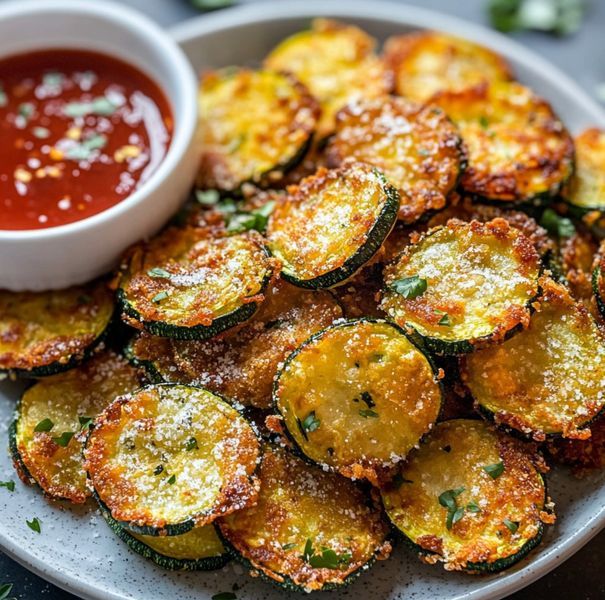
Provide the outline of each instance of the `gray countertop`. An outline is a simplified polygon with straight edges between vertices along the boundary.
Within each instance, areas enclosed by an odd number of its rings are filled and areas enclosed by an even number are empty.
[[[590,94],[594,96],[598,84],[605,81],[605,0],[592,0],[588,16],[580,32],[570,37],[561,39],[537,33],[525,33],[515,34],[516,38],[558,66],[573,78]],[[605,579],[603,568],[605,561],[605,530],[597,536],[572,558],[537,582],[512,596],[511,600],[559,599],[590,600],[605,598]],[[69,600],[75,597],[49,584],[26,570],[0,552],[0,585],[10,582],[14,584],[12,595],[23,600]],[[187,0],[123,0],[123,3],[140,9],[147,15],[165,26],[169,26],[197,14],[189,5]],[[488,0],[404,0],[409,4],[440,10],[475,22],[486,23],[485,8]],[[154,596],[150,593],[144,600],[153,600]]]

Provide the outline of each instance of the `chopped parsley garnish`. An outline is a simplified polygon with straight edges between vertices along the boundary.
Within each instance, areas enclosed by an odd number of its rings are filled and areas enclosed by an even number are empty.
[[[58,445],[62,447],[67,447],[67,446],[74,435],[74,432],[67,431],[62,433],[61,434],[61,435],[56,437],[52,437],[52,440]]]
[[[307,539],[304,549],[303,554],[301,558],[315,568],[339,569],[348,565],[352,558],[350,553],[344,553],[339,555],[333,550],[322,546],[320,555],[314,550],[312,540]]]
[[[187,451],[190,451],[195,450],[199,448],[197,440],[195,437],[192,437],[187,440],[186,445],[185,447]]]
[[[403,476],[399,471],[393,478],[392,480],[392,484],[395,489],[399,489],[404,483],[413,483],[413,481],[405,478]]]
[[[0,585],[0,600],[9,600],[8,596],[11,592],[13,588],[13,584],[11,583],[6,583],[8,584],[4,584]]]
[[[514,534],[518,529],[519,525],[519,522],[515,522],[510,520],[506,518],[501,522],[508,528],[510,532]]]
[[[504,469],[504,465],[502,461],[492,464],[483,466],[482,469],[493,479],[497,479],[503,473]]]
[[[209,190],[195,190],[196,199],[198,203],[204,206],[213,206],[217,204],[220,199],[220,195],[218,191],[213,189]]]
[[[153,472],[153,474],[157,476],[158,475],[162,473],[164,469],[164,466],[161,464],[157,466],[156,467]]]
[[[466,506],[466,510],[469,512],[473,513],[477,513],[481,510],[477,503],[473,501],[470,501]]]
[[[30,521],[25,520],[27,524],[30,529],[35,532],[40,533],[41,533],[41,524],[38,518],[36,517],[35,517]]]
[[[157,267],[155,267],[147,271],[147,275],[153,278],[164,278],[166,279],[171,277],[171,273],[170,273],[164,269]]]
[[[92,424],[94,420],[94,417],[81,416],[79,417],[78,417],[81,428],[81,430],[88,429]]]
[[[298,426],[305,439],[308,440],[307,433],[312,432],[318,429],[321,421],[317,417],[316,419],[315,411],[311,411],[305,418],[303,421],[297,419]]]
[[[23,103],[19,105],[18,110],[18,114],[26,120],[32,115],[34,111],[34,107],[32,103],[26,102],[28,103]]]
[[[378,413],[374,411],[371,409],[360,409],[359,411],[359,415],[365,418],[377,418],[379,417]]]
[[[438,322],[438,325],[442,326],[446,326],[448,327],[452,325],[450,318],[450,317],[447,313],[443,313],[442,316]]]
[[[50,130],[44,127],[34,127],[32,131],[33,134],[36,138],[41,139],[47,139],[50,135]]]
[[[0,481],[0,488],[4,487],[5,488],[10,492],[14,492],[15,488],[15,482],[11,480],[7,481]]]
[[[176,477],[173,473],[173,476],[172,474],[168,480],[167,479],[167,484],[169,485],[173,485],[176,481]]]
[[[361,399],[368,407],[369,408],[373,408],[376,404],[373,400],[373,399],[370,393],[366,391],[365,391],[361,393]]]
[[[293,549],[297,547],[297,544],[295,543],[289,543],[282,545],[282,549],[286,551]]]
[[[48,72],[44,74],[42,80],[45,85],[56,86],[63,84],[64,78],[61,73],[52,71],[54,72]]]
[[[445,490],[438,498],[440,505],[447,509],[446,526],[448,530],[452,528],[452,526],[462,518],[464,514],[464,507],[459,507],[457,504],[457,497],[465,491],[465,487],[458,487],[460,488]]]
[[[427,289],[427,280],[415,275],[413,276],[394,280],[389,286],[393,291],[407,299],[414,299],[422,295]]]
[[[266,228],[268,220],[276,204],[273,200],[260,207],[249,212],[236,212],[227,218],[227,231],[234,233],[240,233],[246,231],[255,230],[263,233]]]
[[[212,596],[211,600],[237,600],[237,595],[232,592],[221,592],[223,593],[219,593]]]
[[[103,96],[95,98],[92,102],[71,102],[65,105],[62,112],[67,116],[72,118],[81,117],[91,114],[102,116],[108,116],[113,114],[117,107],[107,98]]]
[[[489,122],[486,116],[482,115],[479,118],[479,124],[483,129],[487,129],[489,126]]]
[[[107,143],[107,137],[104,135],[95,133],[84,141],[68,149],[65,154],[66,158],[77,161],[88,160],[94,151],[104,148]]]
[[[161,291],[155,295],[152,299],[153,304],[154,303],[158,303],[167,298],[168,298],[168,293],[165,291]]]
[[[34,429],[35,432],[48,432],[52,430],[54,426],[54,424],[52,420],[48,418],[46,418],[39,422]]]
[[[550,234],[562,238],[570,238],[575,234],[576,230],[574,224],[570,219],[558,215],[553,209],[547,208],[543,213],[539,224],[546,229]]]

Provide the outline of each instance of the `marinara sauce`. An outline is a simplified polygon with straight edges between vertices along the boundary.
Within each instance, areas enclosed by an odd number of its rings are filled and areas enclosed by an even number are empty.
[[[133,66],[101,53],[77,50],[53,49],[8,57],[0,60],[0,230],[21,230],[53,227],[80,220],[105,210],[126,198],[153,173],[165,156],[170,143],[173,127],[171,110],[164,93],[150,78]]]

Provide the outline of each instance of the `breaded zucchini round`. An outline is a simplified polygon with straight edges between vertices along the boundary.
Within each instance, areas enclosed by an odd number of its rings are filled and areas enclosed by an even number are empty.
[[[400,198],[399,219],[407,223],[415,222],[424,215],[444,207],[447,195],[454,189],[465,165],[465,154],[458,130],[438,107],[414,103],[401,98],[393,98],[385,100],[365,100],[348,105],[337,113],[335,135],[331,137],[326,151],[328,167],[338,167],[346,160],[352,159],[369,164],[379,169],[399,192]]]
[[[89,356],[102,339],[112,319],[115,304],[114,295],[103,280],[84,285],[61,290],[41,292],[13,292],[0,290],[0,373],[24,377],[40,377],[57,373],[72,368]]]
[[[229,236],[218,235],[211,229],[190,227],[180,228],[170,227],[149,242],[140,244],[130,251],[122,270],[118,292],[125,320],[134,327],[143,328],[152,334],[179,339],[205,339],[247,320],[254,314],[263,298],[263,292],[273,273],[273,264],[261,236],[254,231]]]
[[[392,90],[392,79],[384,64],[374,53],[376,43],[374,39],[357,27],[326,19],[316,19],[312,21],[311,29],[297,33],[286,39],[273,49],[264,62],[266,68],[281,71],[287,71],[292,73],[307,86],[311,93],[319,100],[321,107],[321,117],[317,133],[322,137],[330,133],[334,126],[334,115],[346,104],[361,98],[373,98],[385,96]]]
[[[260,449],[257,435],[248,422],[232,407],[219,397],[201,388],[182,385],[160,384],[145,387],[132,394],[119,397],[96,418],[85,445],[85,466],[97,500],[119,524],[134,533],[145,535],[180,535],[255,502],[258,492],[258,479],[254,474],[258,465]]]
[[[319,106],[306,87],[289,75],[277,72],[227,69],[222,71],[205,73],[201,84],[199,98],[202,153],[198,181],[198,187],[228,192],[238,191],[243,183],[265,184],[282,177],[284,172],[293,167],[301,160],[310,145],[319,118]]]
[[[498,424],[531,436],[540,441],[549,436],[556,434],[566,437],[589,437],[589,431],[584,429],[601,411],[605,405],[605,340],[591,316],[583,306],[573,300],[565,287],[543,277],[541,284],[543,291],[539,310],[533,314],[527,329],[500,345],[480,350],[465,358],[461,366],[462,379],[470,390],[480,411]]]
[[[465,192],[484,199],[500,202],[533,204],[547,202],[560,191],[573,172],[574,160],[573,140],[548,103],[520,84],[512,82],[500,82],[470,89],[460,93],[441,93],[434,100],[458,126],[468,151],[469,163],[461,178],[461,186]]]
[[[299,186],[291,188],[287,199],[276,206],[269,220],[266,234],[271,252],[282,264],[282,276],[292,284],[307,288],[327,288],[335,286],[349,278],[374,256],[394,225],[399,207],[399,196],[396,189],[388,183],[382,174],[374,168],[360,163],[354,163],[334,170],[319,169],[314,176],[304,179]]]
[[[428,563],[443,562],[446,570],[464,570],[472,572],[495,572],[509,567],[520,560],[540,542],[545,524],[553,522],[555,517],[546,511],[546,490],[542,476],[536,465],[542,468],[540,459],[532,454],[532,447],[496,432],[480,420],[455,419],[437,424],[420,448],[414,451],[393,481],[382,490],[383,503],[390,519]]]
[[[605,319],[605,247],[602,242],[600,251],[596,258],[596,265],[594,268],[592,275],[592,285],[593,291],[596,301],[597,307],[601,316]]]
[[[300,289],[281,281],[269,289],[266,300],[253,318],[244,326],[217,339],[183,341],[157,337],[144,333],[138,336],[131,345],[132,357],[144,366],[154,380],[181,383],[194,383],[246,405],[265,409],[271,407],[272,381],[280,363],[305,340],[314,333],[325,328],[342,315],[342,310],[332,295],[326,291],[313,292]]]
[[[429,348],[440,354],[459,354],[473,351],[478,344],[500,341],[521,325],[526,325],[529,320],[530,304],[538,293],[539,257],[530,241],[502,218],[485,223],[451,220],[444,226],[435,228],[404,249],[403,253],[385,269],[385,288],[382,307],[393,320],[403,327],[410,328],[420,335]]]
[[[263,462],[260,470],[261,488],[257,504],[219,520],[218,524],[222,536],[237,558],[257,574],[292,591],[312,591],[333,589],[348,583],[373,563],[376,558],[387,558],[391,549],[388,540],[389,528],[384,519],[381,509],[352,482],[335,474],[326,473],[320,467],[312,466],[280,447],[265,444]]]
[[[309,339],[288,358],[276,379],[274,391],[275,406],[282,416],[289,435],[304,454],[316,463],[351,478],[366,478],[376,484],[416,445],[437,419],[442,404],[442,391],[430,360],[410,341],[399,327],[386,321],[361,319],[338,323]]]
[[[17,407],[16,417],[11,427],[9,438],[12,457],[21,479],[27,483],[37,483],[48,497],[68,500],[74,503],[84,503],[91,494],[86,484],[86,475],[82,462],[82,447],[90,425],[94,419],[115,397],[138,388],[141,382],[139,372],[122,358],[109,352],[98,355],[77,368],[44,379],[25,390]]]
[[[487,82],[513,79],[509,65],[501,56],[485,47],[469,41],[437,32],[417,32],[389,38],[385,43],[384,58],[387,65],[394,73],[396,93],[415,101],[425,102],[441,92],[460,92]]]

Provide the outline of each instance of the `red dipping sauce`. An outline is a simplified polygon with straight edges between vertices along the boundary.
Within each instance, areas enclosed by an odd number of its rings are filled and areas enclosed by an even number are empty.
[[[21,230],[53,227],[77,221],[101,212],[125,199],[154,172],[166,154],[171,140],[173,125],[171,110],[164,93],[150,78],[133,66],[112,57],[95,52],[57,49],[17,55],[0,60],[0,230]]]

